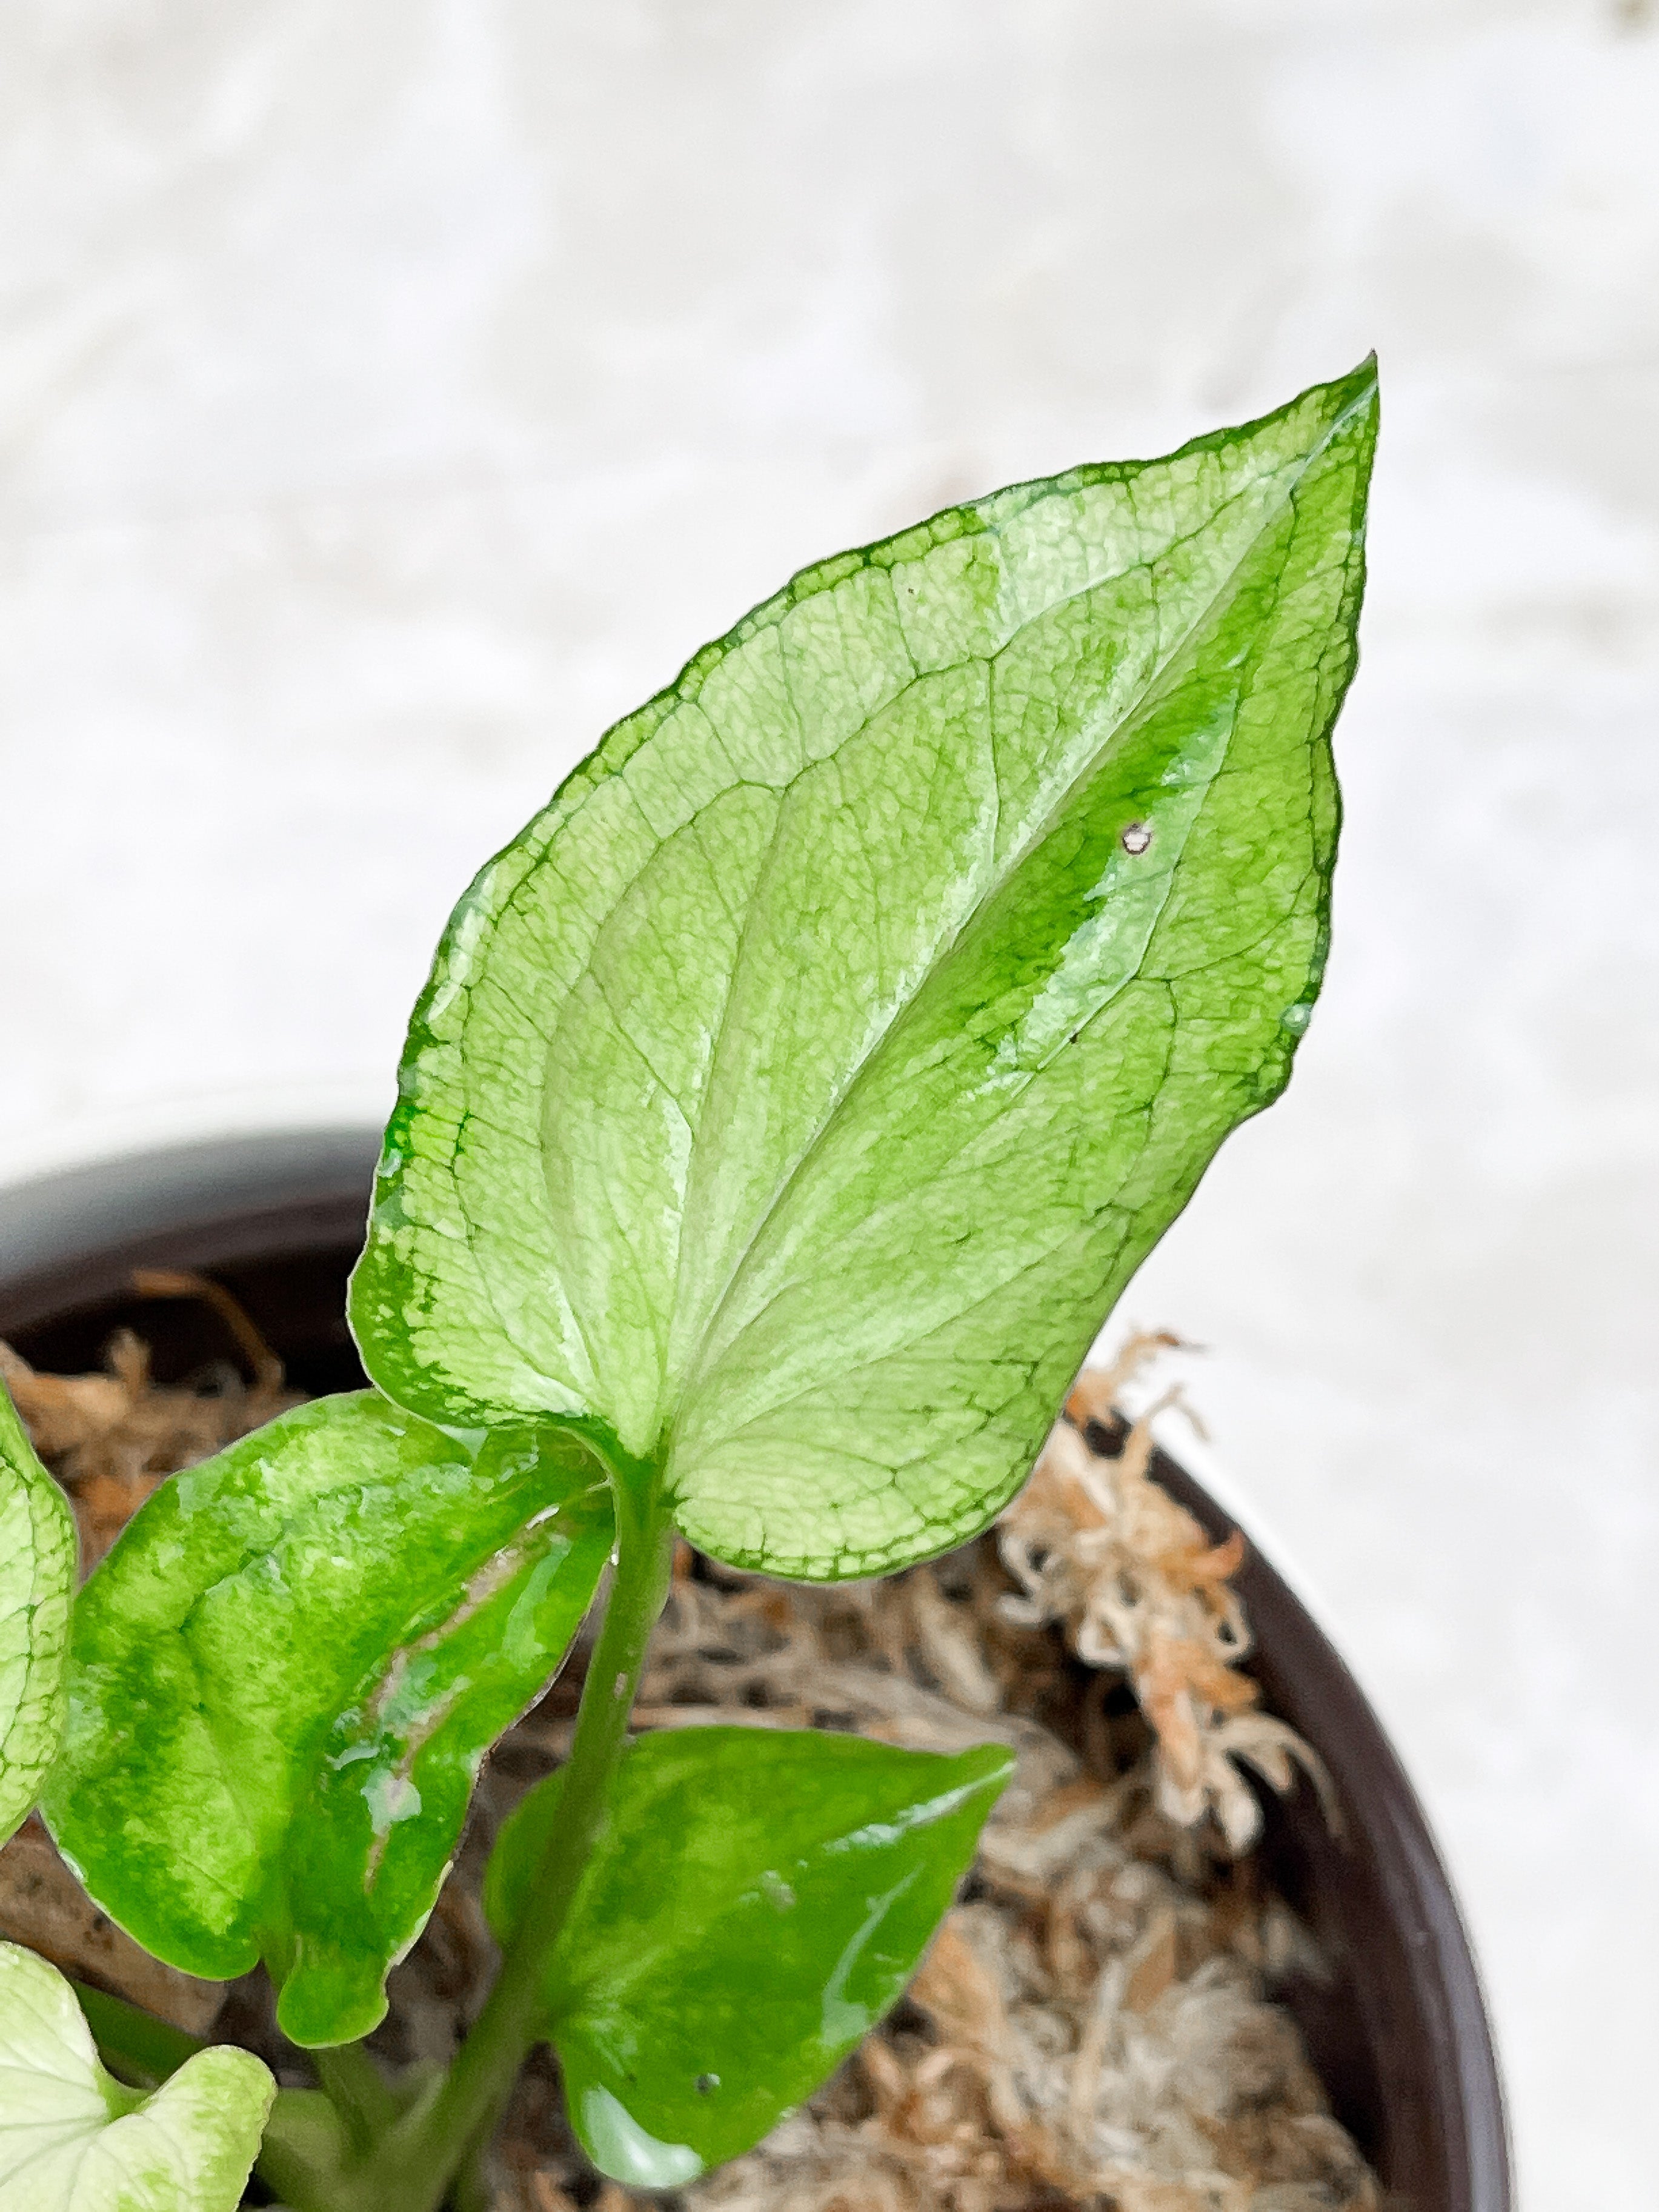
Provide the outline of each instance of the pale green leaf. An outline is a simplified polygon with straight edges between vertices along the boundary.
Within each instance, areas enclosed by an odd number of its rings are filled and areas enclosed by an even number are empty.
[[[68,1736],[44,1805],[54,1833],[100,1906],[158,1957],[206,1978],[232,1978],[264,1959],[281,1988],[278,2020],[295,2041],[323,2045],[366,2034],[385,2013],[384,1975],[425,1923],[453,1853],[483,1753],[538,1694],[564,1655],[591,1599],[613,1540],[608,1490],[568,1433],[514,1429],[459,1440],[366,1393],[307,1404],[161,1486],[83,1589],[75,1619]]]
[[[266,2067],[253,2055],[226,2045],[203,2050],[151,2095],[126,2087],[105,2070],[68,1982],[48,1963],[17,1946],[0,1942],[0,2205],[5,2212],[234,2212],[255,2157],[276,2087]]]
[[[58,1747],[64,1722],[64,1670],[76,1559],[76,1537],[67,1500],[37,1457],[3,1384],[0,1382],[0,1843],[9,1838],[33,1805]]]
[[[870,1574],[943,1548],[983,1525],[1024,1476],[1066,1385],[1107,1310],[1230,1130],[1280,1091],[1321,978],[1338,815],[1328,733],[1352,667],[1376,385],[1370,365],[1269,417],[1153,463],[1088,466],[951,510],[908,533],[804,572],[608,737],[457,908],[412,1026],[352,1314],[370,1372],[399,1401],[445,1420],[595,1419],[639,1459],[662,1457],[679,1526],[721,1559],[809,1577]]]

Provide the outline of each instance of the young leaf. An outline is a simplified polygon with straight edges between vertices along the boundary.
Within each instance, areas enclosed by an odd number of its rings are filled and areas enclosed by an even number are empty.
[[[1063,1389],[1108,1309],[1231,1128],[1279,1092],[1321,979],[1338,809],[1328,737],[1352,666],[1376,386],[1370,364],[1265,419],[1149,464],[1091,465],[951,510],[908,533],[804,572],[611,734],[460,902],[413,1021],[352,1313],[368,1368],[391,1396],[436,1419],[595,1418],[636,1456],[661,1455],[679,1527],[720,1559],[809,1579],[872,1574],[944,1548],[982,1527],[1024,1477]]]
[[[282,1988],[278,2020],[295,2041],[322,2045],[366,2034],[385,2013],[384,1973],[419,1933],[441,1885],[483,1752],[532,1699],[558,1664],[589,1602],[612,1539],[608,1494],[571,1437],[520,1429],[460,1441],[366,1393],[307,1404],[165,1485],[148,1501],[82,1593],[76,1618],[65,1753],[46,1795],[48,1821],[100,1905],[161,1959],[210,1979],[238,1976],[263,1956]]]
[[[31,1810],[58,1749],[64,1721],[64,1670],[76,1559],[76,1534],[67,1500],[37,1457],[3,1384],[0,1382],[0,1844],[6,1840]]]
[[[254,2055],[226,2045],[202,2051],[153,2094],[125,2087],[104,2069],[69,1984],[48,1963],[19,1947],[0,1942],[0,2201],[9,2212],[234,2212],[252,2166],[276,2087],[269,2071]]]
[[[629,1747],[612,1787],[606,1832],[580,1883],[547,1984],[547,2021],[563,2069],[568,2111],[586,2148],[603,2172],[635,2188],[671,2187],[749,2148],[817,2087],[901,1995],[971,1858],[984,1820],[1012,1770],[1010,1753],[989,1745],[946,1758],[832,1734],[713,1727],[647,1735]],[[504,1942],[516,1923],[557,1809],[561,1774],[532,1791],[502,1831],[489,1869],[485,1907]]]

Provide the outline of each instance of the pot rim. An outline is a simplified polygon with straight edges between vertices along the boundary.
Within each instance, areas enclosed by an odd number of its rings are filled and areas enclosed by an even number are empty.
[[[319,1127],[281,1127],[125,1151],[0,1186],[0,1297],[12,1311],[91,1305],[118,1291],[141,1248],[177,1237],[211,1253],[198,1264],[212,1266],[272,1250],[325,1223],[337,1238],[343,1218],[363,1205],[380,1154],[380,1131],[360,1122]],[[1511,2162],[1505,2106],[1488,2009],[1462,1912],[1420,1801],[1384,1728],[1310,1603],[1275,1566],[1288,1553],[1252,1540],[1247,1573],[1272,1611],[1277,1633],[1258,1638],[1259,1647],[1317,1670],[1333,1699],[1338,1729],[1320,1746],[1343,1796],[1362,1796],[1382,1816],[1365,1830],[1390,1911],[1413,1951],[1413,1972],[1440,2069],[1451,2075],[1455,2140],[1448,2142],[1462,2188],[1449,2206],[1418,2205],[1413,2212],[1512,2212]],[[1158,1475],[1214,1533],[1261,1524],[1214,1455],[1186,1431],[1177,1440],[1158,1425]]]
[[[9,1183],[0,1189],[0,1277],[9,1289],[64,1275],[97,1255],[155,1236],[313,1205],[330,1206],[367,1193],[381,1150],[380,1131],[366,1124],[342,1124],[313,1128],[289,1127],[123,1151]]]

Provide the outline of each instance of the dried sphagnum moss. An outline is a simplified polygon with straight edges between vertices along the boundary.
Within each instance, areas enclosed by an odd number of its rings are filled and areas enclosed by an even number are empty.
[[[1255,1686],[1238,1670],[1249,1633],[1229,1579],[1243,1556],[1237,1536],[1218,1547],[1150,1477],[1152,1415],[1118,1425],[1121,1450],[1091,1452],[1081,1431],[1103,1417],[1166,1339],[1136,1339],[1113,1369],[1085,1372],[1027,1486],[990,1536],[943,1561],[880,1583],[813,1589],[738,1576],[683,1551],[636,1710],[641,1728],[722,1723],[850,1729],[908,1747],[951,1749],[997,1739],[1017,1752],[1016,1773],[987,1827],[975,1872],[902,2005],[820,2094],[754,2151],[670,2201],[687,2212],[1054,2212],[1075,2204],[1121,2212],[1376,2212],[1376,2187],[1353,2144],[1329,2114],[1292,2022],[1266,1995],[1285,1972],[1318,1967],[1306,1934],[1243,1856],[1261,1823],[1240,1760],[1283,1790],[1300,1765],[1324,1786],[1319,1763],[1287,1727],[1257,1711]],[[109,1377],[43,1377],[0,1351],[20,1409],[72,1492],[88,1547],[100,1553],[157,1479],[232,1440],[290,1402],[270,1354],[245,1332],[253,1384],[205,1399],[149,1384],[140,1347],[117,1340]],[[374,2041],[390,2058],[447,2058],[483,1999],[495,1962],[477,1899],[489,1843],[513,1805],[568,1748],[581,1655],[545,1700],[503,1740],[485,1771],[458,1868],[422,1942],[392,1978],[392,2014]],[[592,2175],[565,2127],[553,2062],[542,2051],[526,2069],[488,2175],[498,2212],[631,2212],[638,2199]],[[297,2056],[276,2039],[261,1977],[237,1984],[220,2027],[255,2043],[289,2079]]]
[[[1245,1850],[1261,1831],[1261,1810],[1240,1770],[1248,1764],[1282,1794],[1292,1787],[1297,1765],[1309,1774],[1334,1822],[1334,1799],[1323,1764],[1288,1726],[1257,1710],[1258,1686],[1237,1668],[1251,1644],[1247,1623],[1230,1580],[1245,1557],[1240,1532],[1213,1546],[1200,1527],[1151,1476],[1153,1420],[1179,1396],[1170,1392],[1127,1427],[1117,1410],[1121,1396],[1164,1349],[1179,1346],[1168,1334],[1132,1337],[1112,1367],[1082,1373],[1027,1485],[998,1523],[999,1553],[1024,1595],[1006,1603],[1010,1617],[1063,1626],[1069,1648],[1088,1665],[1124,1671],[1155,1734],[1156,1802],[1175,1823],[1191,1828],[1212,1814],[1234,1854]],[[1120,1450],[1109,1457],[1091,1450],[1084,1433],[1091,1423],[1124,1429]]]
[[[149,1348],[125,1328],[111,1338],[104,1372],[70,1376],[39,1372],[0,1340],[0,1373],[40,1454],[69,1492],[79,1528],[83,1576],[103,1557],[138,1506],[167,1476],[209,1456],[298,1403],[304,1395],[285,1390],[283,1366],[228,1291],[205,1277],[172,1271],[139,1270],[132,1287],[142,1297],[199,1298],[216,1310],[252,1374],[246,1381],[228,1363],[215,1370],[211,1389],[161,1387],[150,1376]]]

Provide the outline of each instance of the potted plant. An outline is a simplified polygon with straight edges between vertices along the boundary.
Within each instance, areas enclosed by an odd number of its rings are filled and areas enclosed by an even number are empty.
[[[743,2152],[817,2086],[905,1988],[1012,1769],[1005,1744],[927,1753],[821,1729],[628,1730],[681,1539],[726,1565],[816,1584],[890,1574],[974,1538],[1022,1485],[1099,1322],[1231,1128],[1281,1089],[1321,979],[1337,815],[1328,735],[1352,667],[1376,386],[1370,364],[1265,419],[1152,464],[1091,467],[1000,494],[801,574],[615,731],[462,898],[415,1014],[349,1309],[369,1386],[301,1404],[156,1491],[71,1605],[73,1547],[61,1498],[6,1408],[0,1804],[9,1828],[35,1803],[102,1911],[171,1967],[222,1981],[264,1965],[286,2036],[313,2054],[319,2087],[282,2091],[249,2051],[161,2046],[90,2000],[110,2074],[67,1983],[22,1949],[0,1951],[0,2033],[9,2051],[0,2204],[113,2206],[142,2173],[152,2203],[208,2212],[235,2203],[252,2161],[297,2212],[423,2212],[464,2191],[530,2054],[556,2050],[574,2129],[599,2172],[638,2189],[678,2188]],[[568,1756],[501,1828],[484,1884],[501,1971],[453,2061],[392,2081],[361,2046],[441,1891],[482,1758],[557,1671],[611,1568]]]

